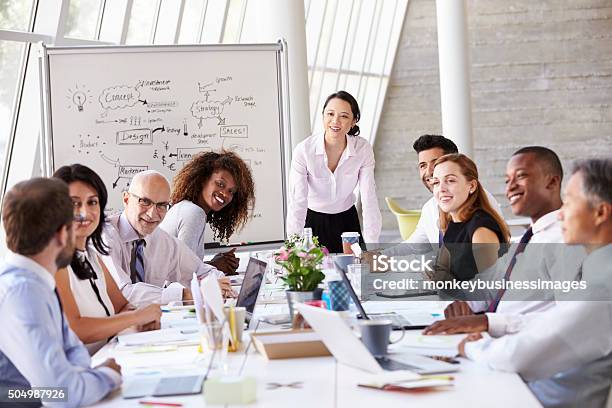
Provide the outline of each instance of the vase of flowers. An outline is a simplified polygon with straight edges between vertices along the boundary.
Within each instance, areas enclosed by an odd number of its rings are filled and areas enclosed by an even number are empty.
[[[284,245],[275,255],[275,262],[283,268],[285,275],[281,277],[287,287],[286,292],[291,319],[294,315],[294,305],[298,303],[302,303],[309,300],[315,300],[320,299],[322,291],[317,286],[323,281],[325,276],[320,268],[323,261],[328,252],[325,247],[320,246],[316,237],[304,239],[297,234],[294,234],[285,241]]]

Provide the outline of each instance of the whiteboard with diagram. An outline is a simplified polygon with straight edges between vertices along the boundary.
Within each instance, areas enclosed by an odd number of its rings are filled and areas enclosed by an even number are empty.
[[[171,181],[179,169],[197,152],[225,149],[234,151],[244,159],[252,171],[256,188],[256,206],[251,209],[249,222],[242,231],[230,238],[230,243],[271,243],[285,239],[285,163],[290,156],[286,107],[283,44],[249,45],[141,46],[45,47],[42,60],[45,125],[43,164],[48,175],[63,165],[77,163],[86,165],[98,173],[104,181],[109,192],[108,213],[120,211],[122,192],[127,189],[134,174],[147,169],[157,169]],[[213,237],[207,229],[208,241]]]

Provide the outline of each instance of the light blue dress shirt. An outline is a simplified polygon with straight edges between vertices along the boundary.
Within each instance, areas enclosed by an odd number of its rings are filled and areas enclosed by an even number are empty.
[[[90,357],[87,350],[75,334],[69,328],[60,308],[54,289],[55,285],[53,276],[40,265],[27,257],[9,252],[0,267],[0,314],[3,328],[0,332],[0,386],[37,387],[65,387],[67,402],[49,404],[68,407],[87,405],[97,402],[120,384],[120,376],[109,367],[94,369],[90,368]]]
[[[466,343],[465,350],[468,358],[498,370],[519,373],[543,406],[560,408],[583,407],[605,407],[612,383],[612,293],[604,298],[600,289],[609,283],[612,270],[612,243],[590,253],[582,264],[582,277],[589,283],[581,298],[594,300],[556,301],[554,305],[530,319],[518,332],[494,339],[487,336],[479,341]],[[595,297],[588,297],[592,290]]]

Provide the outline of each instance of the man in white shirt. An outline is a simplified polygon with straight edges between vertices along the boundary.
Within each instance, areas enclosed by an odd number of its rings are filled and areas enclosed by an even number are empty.
[[[459,346],[459,354],[495,369],[519,373],[525,379],[533,392],[544,406],[605,406],[612,381],[612,296],[609,283],[612,276],[612,159],[593,159],[577,163],[566,186],[564,203],[560,213],[564,241],[570,245],[582,245],[588,254],[581,267],[581,273],[588,285],[582,297],[589,300],[560,302],[528,321],[524,321],[518,332],[495,339],[476,333],[469,335]],[[603,298],[600,290],[602,286],[608,288],[608,292]],[[597,293],[597,298],[593,298],[593,293]]]
[[[437,250],[440,242],[439,217],[439,208],[433,196],[433,185],[431,183],[435,163],[437,159],[447,154],[458,153],[458,148],[453,141],[440,135],[430,135],[426,134],[419,137],[413,144],[413,148],[417,152],[419,175],[423,184],[432,195],[430,199],[422,206],[420,218],[415,230],[410,237],[401,244],[386,249],[381,252],[388,256],[402,256],[417,253],[425,253],[430,251],[433,244]],[[501,216],[502,212],[500,206],[496,199],[485,189],[488,198],[493,207]],[[366,258],[370,257],[374,253],[366,253]]]
[[[527,242],[516,244],[490,268],[482,273],[480,279],[524,281],[534,281],[538,278],[547,281],[574,280],[581,262],[585,255],[584,250],[580,247],[567,247],[560,245],[563,241],[561,226],[558,216],[562,203],[560,194],[563,172],[560,160],[552,150],[539,146],[530,146],[517,150],[508,162],[506,170],[506,195],[514,215],[531,217],[532,223],[526,234],[531,235]],[[491,298],[477,301],[455,301],[445,309],[446,320],[436,322],[425,330],[425,334],[449,334],[488,331],[491,336],[497,337],[517,331],[526,315],[531,313],[540,312],[554,305],[554,291],[521,290],[494,291]],[[525,248],[519,250],[522,244]]]
[[[458,149],[455,143],[451,140],[439,135],[422,135],[413,143],[413,147],[417,154],[419,175],[424,186],[433,194],[433,185],[429,182],[433,176],[434,165],[437,159],[447,154],[458,153]],[[421,216],[415,230],[405,243],[414,243],[421,244],[426,243],[439,244],[439,230],[438,226],[439,210],[433,195],[423,206],[421,210]]]
[[[23,396],[32,387],[56,388],[55,399],[48,398],[41,401],[45,404],[78,407],[96,403],[121,384],[121,369],[113,359],[109,359],[99,366],[92,369],[88,351],[68,325],[56,290],[54,277],[58,269],[69,265],[75,250],[73,231],[73,208],[67,185],[59,179],[34,178],[17,184],[5,195],[2,212],[2,219],[9,251],[0,266],[0,314],[3,326],[0,334],[0,406],[12,405],[7,395],[9,390],[21,391]],[[23,402],[41,403],[28,397],[26,401],[15,401],[14,406],[22,406]]]
[[[104,230],[104,238],[110,249],[110,255],[103,257],[113,277],[129,302],[137,306],[152,303],[166,304],[172,301],[193,299],[188,287],[194,271],[200,279],[211,272],[220,278],[220,282],[225,291],[231,291],[228,280],[221,271],[210,265],[202,262],[185,244],[158,227],[169,209],[170,185],[161,173],[150,170],[136,174],[133,178],[129,190],[123,194],[124,211],[108,218]]]

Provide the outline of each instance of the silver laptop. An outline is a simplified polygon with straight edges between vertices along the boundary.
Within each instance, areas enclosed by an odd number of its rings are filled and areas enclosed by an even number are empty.
[[[343,281],[347,287],[349,294],[360,314],[357,318],[371,320],[377,320],[382,319],[387,320],[391,320],[393,330],[399,330],[404,329],[408,330],[417,329],[423,329],[434,323],[435,319],[429,314],[404,312],[400,311],[396,312],[376,313],[367,314],[360,300],[351,284],[350,280],[347,275],[345,268],[340,263],[335,262],[337,271],[338,270]]]
[[[336,312],[303,304],[297,304],[297,308],[311,326],[319,335],[325,345],[338,362],[375,374],[387,371],[406,370],[421,374],[432,374],[458,371],[455,365],[410,353],[393,354],[383,357],[374,357],[351,329],[341,316]]]
[[[249,260],[244,277],[236,303],[237,307],[244,307],[246,310],[246,322],[249,323],[251,319],[256,303],[266,272],[267,263],[252,257]]]

